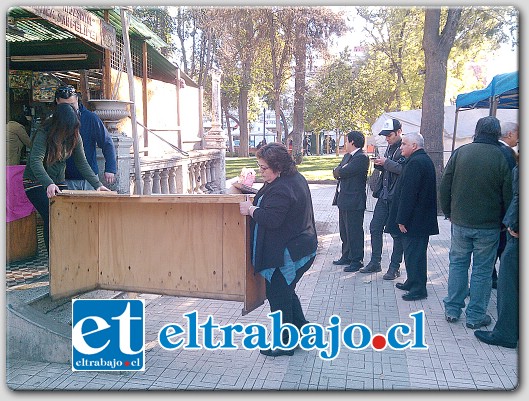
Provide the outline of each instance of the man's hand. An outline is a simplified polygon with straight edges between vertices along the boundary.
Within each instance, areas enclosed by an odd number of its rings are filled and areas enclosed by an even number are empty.
[[[338,174],[339,167],[335,167],[337,168],[333,169],[333,176],[335,179],[339,179],[339,172]]]
[[[108,184],[113,184],[115,181],[115,174],[113,173],[105,172],[104,175],[105,179]]]
[[[102,186],[99,187],[95,190],[98,191],[109,191],[111,190],[106,187],[102,185]]]
[[[398,224],[399,230],[403,233],[407,233],[407,231],[406,227],[402,224]]]
[[[507,228],[508,231],[510,235],[514,237],[515,238],[519,238],[519,233],[515,231],[510,228]]]
[[[382,156],[378,156],[380,157],[374,159],[373,162],[375,165],[379,166],[383,166],[386,159],[386,158]]]

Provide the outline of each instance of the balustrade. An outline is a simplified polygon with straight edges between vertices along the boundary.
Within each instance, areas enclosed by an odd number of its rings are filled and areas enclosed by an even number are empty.
[[[141,181],[143,186],[142,193],[146,195],[190,193],[191,194],[220,193],[222,188],[214,182],[215,177],[220,176],[220,172],[216,172],[215,169],[220,167],[221,163],[217,160],[221,155],[214,151],[209,151],[204,153],[199,151],[194,157],[154,160],[145,158],[141,160],[140,170],[142,175]],[[130,182],[131,184],[131,193],[136,193],[134,190],[134,169],[131,168]]]

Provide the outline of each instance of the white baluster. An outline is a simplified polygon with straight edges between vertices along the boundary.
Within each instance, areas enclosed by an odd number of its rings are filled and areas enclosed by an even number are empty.
[[[144,184],[143,185],[143,195],[151,195],[152,193],[152,173],[151,171],[147,171],[143,173],[144,178],[143,179]]]
[[[162,169],[160,173],[161,191],[162,194],[169,194],[169,185],[168,181],[169,177],[169,170],[167,169]]]
[[[157,194],[161,193],[160,172],[159,170],[155,170],[153,173],[153,184],[152,192],[153,194]]]

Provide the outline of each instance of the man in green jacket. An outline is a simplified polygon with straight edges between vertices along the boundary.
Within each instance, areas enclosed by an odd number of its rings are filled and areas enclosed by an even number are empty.
[[[472,260],[472,270],[470,280],[470,298],[466,310],[466,327],[476,329],[491,324],[491,317],[486,314],[492,287],[492,272],[496,258],[502,220],[512,197],[512,181],[511,170],[500,148],[498,141],[501,132],[499,120],[491,115],[478,120],[476,127],[474,141],[457,149],[448,162],[440,184],[440,202],[442,211],[451,222],[451,246],[449,256],[448,294],[444,299],[445,317],[448,322],[458,321],[464,307],[469,285],[468,272]]]

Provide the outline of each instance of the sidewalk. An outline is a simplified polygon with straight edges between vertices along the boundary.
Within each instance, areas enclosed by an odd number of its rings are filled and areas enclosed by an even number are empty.
[[[297,292],[309,321],[329,326],[329,317],[336,314],[342,318],[342,327],[352,323],[362,323],[370,327],[374,333],[384,333],[394,323],[412,324],[409,314],[424,309],[426,321],[425,332],[427,350],[389,350],[376,351],[369,347],[358,352],[342,347],[339,355],[332,361],[321,360],[317,351],[296,350],[293,357],[265,357],[256,350],[190,351],[186,350],[168,351],[161,348],[157,341],[158,330],[168,322],[184,323],[183,314],[197,309],[199,317],[212,314],[217,324],[260,323],[269,326],[268,303],[245,316],[241,315],[242,303],[236,302],[140,294],[146,305],[146,367],[144,372],[72,372],[70,365],[19,360],[7,360],[7,386],[13,390],[514,390],[519,382],[519,350],[492,346],[479,342],[470,329],[466,328],[464,313],[458,323],[445,322],[442,299],[446,294],[450,232],[450,223],[439,216],[440,234],[431,238],[428,253],[428,299],[406,303],[401,298],[403,292],[395,288],[395,282],[404,281],[405,274],[395,281],[382,280],[389,258],[392,242],[387,233],[382,262],[383,272],[374,274],[346,273],[331,263],[340,256],[337,207],[331,207],[334,185],[311,184],[319,238],[319,249],[314,265],[299,282]],[[373,208],[368,206],[365,216],[365,264],[370,260],[369,224]],[[493,290],[488,312],[494,319],[488,329],[493,329],[496,316],[496,290]]]

